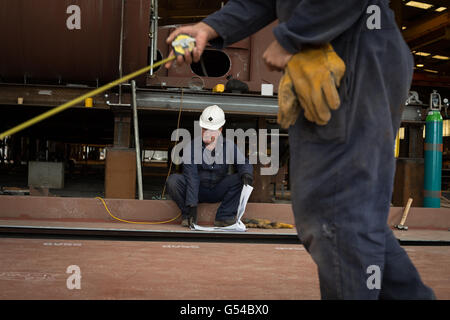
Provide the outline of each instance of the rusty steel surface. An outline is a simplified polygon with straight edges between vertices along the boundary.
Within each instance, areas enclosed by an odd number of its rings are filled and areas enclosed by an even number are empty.
[[[201,243],[156,242],[74,241],[51,239],[0,239],[0,254],[3,258],[0,262],[0,299],[206,299],[319,299],[319,293],[316,269],[311,259],[301,246],[223,244]],[[81,290],[68,290],[66,286],[67,277],[66,270],[69,265],[78,265],[82,274]]]
[[[111,81],[119,77],[119,61],[121,22],[121,0],[101,0],[97,1],[81,0],[72,3],[67,1],[51,0],[0,0],[0,43],[4,44],[0,53],[0,77],[5,81],[42,83],[42,81],[71,83],[75,82],[82,83],[86,81],[103,83]],[[130,72],[146,65],[147,55],[150,2],[143,0],[127,0],[125,5],[124,16],[123,72]]]
[[[2,195],[0,199],[0,218],[41,219],[53,219],[82,220],[113,221],[99,200],[94,198],[48,197],[12,196]],[[146,200],[124,199],[104,199],[113,214],[119,218],[138,221],[161,221],[171,219],[179,214],[179,210],[173,200]],[[427,208],[411,207],[406,223],[411,228],[436,229],[447,230],[450,226],[450,208]],[[258,218],[291,224],[295,224],[291,204],[248,203],[244,218]],[[210,224],[214,221],[215,214],[219,204],[213,204],[201,203],[199,207],[198,217],[199,223]],[[388,222],[391,227],[400,222],[403,212],[403,207],[391,207]]]
[[[320,299],[320,293],[316,266],[307,252],[299,245],[265,244],[237,244],[182,242],[152,242],[43,239],[22,239],[0,238],[0,299],[173,299],[212,300],[271,299],[275,300],[308,299]],[[427,285],[433,288],[438,299],[450,299],[450,249],[446,247],[407,247],[406,250]],[[67,280],[71,274],[66,273],[68,266],[78,266],[80,271],[80,289],[68,289]]]
[[[399,230],[394,228],[393,230],[395,237],[401,241],[434,241],[438,242],[441,241],[450,244],[450,232],[446,230],[437,230],[421,229],[417,229]]]
[[[2,195],[0,198],[0,218],[15,218],[13,217],[32,219],[74,219],[108,221],[113,221],[105,209],[100,200],[93,198],[36,197],[20,196],[10,196]],[[145,200],[123,199],[105,199],[107,205],[112,213],[116,216],[123,219],[139,221],[161,221],[171,219],[179,214],[179,209],[173,200]],[[255,218],[270,219],[274,221],[293,224],[292,207],[288,204],[275,204],[249,203],[246,208],[245,218]],[[199,205],[198,219],[199,223],[212,223],[219,204],[220,203],[212,204],[203,203]]]
[[[107,148],[105,172],[105,196],[110,198],[125,199],[134,199],[136,192],[136,154],[135,149],[127,148]],[[128,132],[122,132],[122,135],[127,135],[129,144],[129,129]]]
[[[397,159],[392,202],[396,206],[401,206],[406,204],[409,198],[413,198],[412,206],[417,207],[423,207],[423,196],[424,174],[424,158],[421,159]]]

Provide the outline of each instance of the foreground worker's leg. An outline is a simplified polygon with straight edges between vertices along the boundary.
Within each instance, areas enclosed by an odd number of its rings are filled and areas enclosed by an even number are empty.
[[[380,299],[418,299],[422,300],[429,299],[435,299],[434,293],[431,289],[424,285],[416,269],[410,260],[406,252],[400,245],[390,228],[386,225],[386,238],[385,265],[383,274],[383,278],[381,286]]]
[[[306,120],[302,112],[289,131],[291,161],[290,172],[293,210],[300,238],[318,267],[322,299],[378,299],[382,291],[384,271],[392,279],[393,267],[389,264],[395,259],[392,250],[392,239],[386,238],[386,225],[389,212],[395,168],[394,147],[395,135],[400,124],[402,108],[411,82],[413,62],[410,52],[395,24],[386,14],[392,14],[386,6],[382,9],[382,30],[368,30],[364,18],[358,22],[357,31],[352,30],[342,36],[349,41],[342,41],[332,44],[348,68],[339,89],[341,104],[340,110],[333,110],[330,122],[324,126],[319,126]],[[408,286],[416,288],[416,292],[405,293],[403,299],[429,295],[429,289],[424,286],[408,259],[398,259],[394,270],[402,270],[411,282]]]
[[[182,218],[185,219],[189,212],[189,208],[185,205],[186,191],[186,181],[183,175],[179,174],[173,174],[168,177],[166,184],[167,191],[170,196],[176,203],[180,209],[182,213]]]
[[[322,299],[377,299],[381,286],[368,280],[374,267],[378,270],[378,283],[381,283],[381,276],[383,272],[385,251],[384,230],[383,226],[386,222],[386,209],[377,208],[377,196],[371,188],[378,189],[373,184],[373,178],[366,182],[365,178],[358,181],[358,175],[367,176],[369,169],[353,168],[356,176],[350,173],[350,168],[342,172],[328,168],[328,172],[319,173],[318,166],[312,163],[322,162],[328,154],[324,153],[319,157],[315,155],[320,153],[317,148],[326,149],[331,152],[332,145],[319,145],[291,143],[291,148],[298,147],[305,152],[305,156],[297,158],[297,153],[291,154],[292,163],[307,163],[305,157],[310,157],[309,167],[313,170],[300,175],[294,164],[291,165],[291,179],[293,198],[293,207],[295,215],[296,224],[301,241],[317,265],[318,269],[321,293]],[[346,174],[352,176],[352,181],[345,179]],[[310,172],[315,178],[308,177]]]

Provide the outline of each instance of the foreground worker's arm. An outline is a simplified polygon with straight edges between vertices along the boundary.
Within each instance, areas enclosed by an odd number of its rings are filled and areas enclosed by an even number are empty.
[[[367,8],[369,0],[346,0],[338,3],[334,0],[303,0],[299,1],[293,0],[276,1],[240,0],[230,0],[222,9],[207,17],[202,22],[210,26],[219,36],[210,43],[216,47],[222,48],[243,39],[256,32],[277,18],[281,21],[273,30],[275,36],[282,47],[292,54],[299,52],[305,44],[316,45],[325,44],[330,42],[341,34],[356,22],[356,21]]]
[[[263,59],[268,67],[273,70],[286,70],[280,82],[278,122],[284,129],[295,123],[302,106],[306,119],[319,125],[326,125],[331,117],[331,111],[337,109],[340,105],[340,98],[337,90],[346,68],[344,61],[337,55],[330,43],[351,27],[367,11],[368,0],[348,0],[338,4],[333,0],[317,1],[313,0],[293,1],[279,1],[276,8],[280,24],[274,28],[275,39],[263,54]],[[223,9],[208,17],[202,21],[214,28],[220,37],[211,42],[217,46],[226,46],[238,40],[247,35],[248,24],[253,24],[252,19],[246,16],[257,17],[264,12],[259,1],[232,0]],[[253,15],[248,14],[253,11]]]
[[[320,1],[314,0],[302,0],[295,6],[289,5],[294,1],[286,1],[280,5],[279,12],[280,24],[274,28],[273,32],[279,43],[288,51],[293,54],[301,51],[304,45],[322,45],[331,42],[348,29],[366,12],[370,0],[348,0],[337,2],[334,0],[324,0]],[[289,10],[291,6],[293,10]]]
[[[203,21],[192,26],[185,26],[177,29],[168,36],[167,43],[171,43],[179,33],[188,33],[197,40],[197,48],[193,51],[194,62],[198,61],[208,41],[217,48],[222,48],[245,38],[251,35],[278,18],[281,23],[274,28],[274,34],[278,42],[287,52],[294,54],[300,51],[304,45],[317,45],[329,43],[350,27],[361,15],[367,8],[369,0],[347,0],[338,3],[334,0],[303,0],[299,1],[291,0],[278,1],[244,0],[230,0],[222,9],[207,17]],[[184,59],[180,56],[176,61],[180,63],[186,62],[191,64],[192,58],[188,53]],[[172,63],[168,63],[165,67],[170,67]]]

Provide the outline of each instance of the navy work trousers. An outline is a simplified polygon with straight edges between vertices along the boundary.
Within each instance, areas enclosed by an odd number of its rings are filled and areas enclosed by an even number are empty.
[[[216,220],[227,220],[234,219],[236,216],[242,189],[242,183],[238,173],[226,176],[216,185],[212,188],[206,188],[200,184],[198,197],[199,203],[214,203],[221,202],[216,214]],[[186,180],[182,174],[173,174],[169,176],[166,184],[168,193],[181,210],[184,218],[189,214],[189,208],[185,205],[186,193]]]
[[[412,75],[412,59],[408,49],[396,32],[390,29],[377,32],[366,30],[359,34],[359,44],[355,39],[352,48],[371,48],[346,61],[354,61],[355,65],[347,64],[348,70],[340,87],[341,107],[333,112],[330,122],[323,127],[307,121],[302,113],[289,131],[290,159],[290,171],[293,209],[299,238],[318,266],[321,294],[323,299],[434,299],[434,292],[423,283],[415,267],[387,224],[395,172],[394,141],[401,122],[402,106],[405,102]]]

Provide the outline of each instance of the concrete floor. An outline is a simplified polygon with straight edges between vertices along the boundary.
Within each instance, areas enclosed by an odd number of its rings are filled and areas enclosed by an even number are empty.
[[[39,239],[0,238],[0,299],[172,299],[213,300],[270,299],[279,300],[302,299],[320,299],[318,279],[315,265],[303,247],[298,245],[185,242],[163,242]],[[425,283],[434,289],[438,299],[450,299],[450,247],[406,247],[405,248],[420,273]],[[70,274],[65,272],[70,265],[78,265],[81,272],[81,289],[69,290],[65,284]]]

